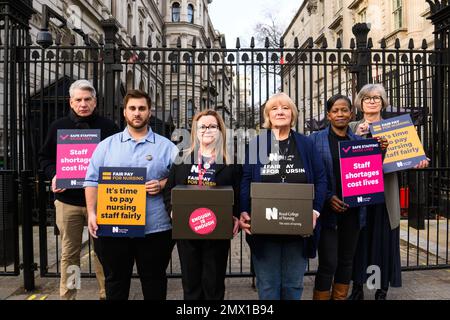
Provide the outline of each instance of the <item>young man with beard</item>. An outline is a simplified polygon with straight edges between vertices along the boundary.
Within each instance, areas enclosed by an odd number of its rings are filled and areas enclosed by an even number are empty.
[[[100,129],[102,140],[120,131],[114,122],[97,114],[96,108],[97,102],[95,89],[88,80],[77,80],[69,87],[70,101],[70,111],[69,115],[53,122],[49,128],[46,140],[39,153],[39,159],[40,167],[51,181],[51,189],[55,196],[56,222],[61,238],[61,265],[60,298],[64,300],[76,300],[77,289],[72,289],[67,285],[71,275],[67,271],[70,266],[79,266],[83,229],[87,222],[86,200],[83,189],[67,189],[56,188],[56,169],[57,129]],[[93,256],[94,267],[99,287],[99,299],[105,299],[104,277],[102,267],[96,255]]]
[[[135,260],[145,300],[166,300],[167,284],[166,270],[174,244],[171,235],[172,228],[170,218],[165,208],[161,191],[165,186],[171,165],[177,154],[178,149],[171,141],[153,132],[149,125],[151,103],[148,94],[139,90],[130,90],[124,98],[124,109],[123,114],[127,124],[125,130],[105,140],[99,144],[93,155],[86,175],[85,190],[88,214],[88,226],[90,234],[94,237],[98,253],[105,271],[106,300],[128,300],[131,278]],[[96,237],[98,229],[96,209],[97,201],[97,191],[100,167],[142,167],[147,169],[146,186],[147,197],[146,202],[146,215],[145,238]]]

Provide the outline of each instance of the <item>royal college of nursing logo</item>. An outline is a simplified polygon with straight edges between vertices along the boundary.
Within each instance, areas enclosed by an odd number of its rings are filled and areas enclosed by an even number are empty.
[[[358,196],[357,199],[357,203],[361,203],[370,202],[371,198],[369,197]]]
[[[270,153],[269,156],[269,161],[278,161],[283,160],[283,156],[276,153]]]
[[[124,234],[128,233],[128,229],[122,229],[117,226],[113,226],[112,229],[112,233],[115,234]]]
[[[274,207],[275,208],[266,208],[266,219],[270,221],[271,220],[277,220],[278,218],[278,209]]]

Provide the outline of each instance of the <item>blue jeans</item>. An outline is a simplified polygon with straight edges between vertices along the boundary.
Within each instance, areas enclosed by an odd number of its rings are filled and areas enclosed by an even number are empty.
[[[303,238],[285,239],[267,238],[265,237],[254,242],[251,248],[254,269],[256,276],[256,284],[258,291],[259,300],[300,300],[303,292],[303,279],[307,264],[308,259],[303,256]]]

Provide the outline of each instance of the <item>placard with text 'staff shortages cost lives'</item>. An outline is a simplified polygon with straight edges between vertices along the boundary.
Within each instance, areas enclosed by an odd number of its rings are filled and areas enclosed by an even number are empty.
[[[146,168],[128,168],[106,167],[100,167],[99,174],[97,209],[97,223],[99,228],[97,231],[97,236],[130,237],[145,237],[146,210],[146,193],[145,188]]]
[[[90,129],[72,130],[61,129],[57,131],[57,141],[56,186],[57,188],[72,189],[83,188],[83,185],[87,169],[92,155],[101,139],[100,133],[101,133],[100,129]]]
[[[383,177],[381,149],[379,143],[374,139],[363,139],[365,140],[347,141],[341,141],[339,144],[339,151],[341,171],[342,193],[343,201],[351,207],[355,207],[362,206],[384,202],[384,181]]]

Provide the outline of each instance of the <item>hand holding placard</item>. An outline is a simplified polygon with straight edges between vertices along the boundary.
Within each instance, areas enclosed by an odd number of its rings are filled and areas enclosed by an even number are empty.
[[[339,150],[341,170],[342,191],[343,203],[347,204],[351,207],[361,206],[383,202],[384,200],[384,182],[383,178],[381,150],[380,146],[376,139],[365,139],[361,140],[343,141],[339,142]],[[336,202],[336,212],[343,212],[338,207],[340,204]]]
[[[373,123],[370,127],[371,134],[375,137],[385,136],[389,142],[389,143],[383,164],[383,169],[385,173],[393,172],[413,168],[419,165],[420,167],[427,166],[426,158],[424,150],[414,126],[409,115],[404,115]]]
[[[66,189],[79,189],[83,188],[84,180],[89,163],[93,153],[100,141],[101,133],[101,129],[59,129],[57,132],[57,145],[56,168],[56,178],[55,185],[54,189],[52,180],[52,189],[57,193],[62,192]]]

